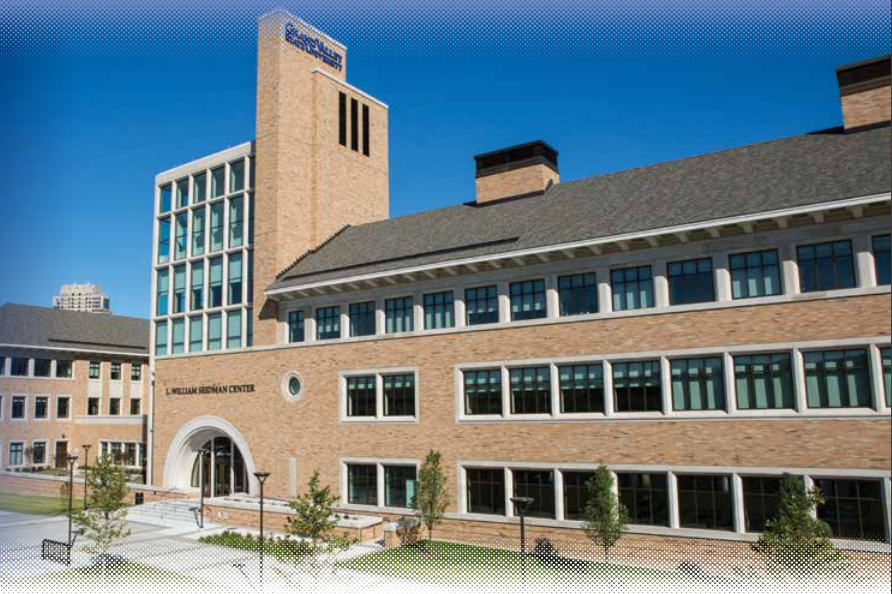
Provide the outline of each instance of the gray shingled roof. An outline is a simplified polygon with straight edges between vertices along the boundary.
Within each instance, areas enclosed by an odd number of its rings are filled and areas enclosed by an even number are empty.
[[[77,312],[17,304],[6,304],[0,307],[0,344],[5,344],[62,349],[116,352],[138,355],[149,355],[149,320],[103,314]]]
[[[272,289],[471,257],[599,238],[890,192],[890,127],[886,126],[848,133],[832,129],[556,185],[543,195],[482,205],[471,203],[347,228],[317,250],[300,259],[272,285]]]

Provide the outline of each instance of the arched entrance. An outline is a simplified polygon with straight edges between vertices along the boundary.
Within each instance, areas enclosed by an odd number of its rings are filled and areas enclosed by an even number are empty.
[[[172,441],[165,461],[164,486],[200,490],[203,483],[206,497],[217,497],[235,494],[254,494],[256,487],[253,475],[255,468],[246,440],[232,424],[217,417],[198,417],[183,426]]]

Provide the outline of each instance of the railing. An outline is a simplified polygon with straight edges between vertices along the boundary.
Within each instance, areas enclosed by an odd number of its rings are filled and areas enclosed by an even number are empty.
[[[71,549],[70,544],[49,539],[42,540],[41,555],[41,559],[43,560],[70,565],[70,553]]]

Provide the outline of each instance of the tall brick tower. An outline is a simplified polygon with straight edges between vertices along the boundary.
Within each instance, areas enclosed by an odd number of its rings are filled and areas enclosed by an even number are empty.
[[[264,290],[294,259],[323,242],[344,227],[388,218],[389,206],[388,169],[388,106],[346,83],[346,47],[284,11],[275,11],[259,21],[256,141],[255,274],[253,283],[255,310],[254,339],[257,345],[275,343],[275,309],[264,299]]]

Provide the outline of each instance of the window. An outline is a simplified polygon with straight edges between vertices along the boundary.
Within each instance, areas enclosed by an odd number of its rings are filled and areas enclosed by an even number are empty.
[[[203,351],[203,319],[201,315],[190,318],[189,323],[189,334],[190,340],[189,347],[189,351],[193,353]]]
[[[377,469],[376,465],[370,464],[347,464],[348,476],[348,503],[358,505],[378,506],[377,487]]]
[[[501,369],[491,369],[489,370],[469,370],[464,372],[465,414],[470,415],[502,415],[502,392]]]
[[[38,377],[47,378],[51,376],[51,371],[52,361],[48,359],[35,358],[34,361],[34,369],[33,373],[34,377]]]
[[[416,475],[416,469],[414,466],[390,465],[384,465],[385,499],[385,506],[389,507],[404,508],[412,508],[415,497]]]
[[[862,349],[828,351],[804,353],[807,397],[809,408],[838,408],[867,407],[871,406],[871,386],[867,352]]]
[[[669,526],[669,511],[667,479],[667,475],[663,474],[643,473],[617,473],[617,481],[620,501],[627,509],[632,524],[645,525]]]
[[[725,401],[723,369],[723,361],[721,357],[703,358],[672,360],[671,365],[673,403],[673,410],[682,411],[724,410],[726,406]]]
[[[364,104],[362,106],[362,151],[364,156],[370,156],[370,111],[368,105]]]
[[[612,367],[615,407],[615,412],[650,412],[662,410],[662,397],[660,361],[645,361],[642,362],[614,363]]]
[[[24,444],[21,442],[11,442],[9,446],[8,466],[24,466]]]
[[[790,353],[779,353],[775,354],[746,355],[734,357],[735,382],[737,398],[737,408],[741,410],[760,409],[793,409],[795,401],[791,357]]]
[[[526,517],[547,518],[555,519],[555,503],[554,472],[549,470],[512,470],[514,497],[533,497],[533,502],[527,506],[525,513]],[[513,515],[519,515],[517,509],[513,509]]]
[[[391,333],[410,332],[414,330],[414,316],[413,297],[406,297],[394,298],[385,300],[385,311],[386,333]]]
[[[228,273],[229,277],[228,292],[228,304],[233,305],[242,303],[243,299],[243,262],[241,253],[229,254],[229,268]]]
[[[468,513],[494,515],[505,515],[505,477],[503,469],[475,468],[468,468],[466,472],[467,508]]]
[[[587,483],[594,477],[594,473],[590,471],[562,471],[563,485],[564,515],[565,520],[580,521],[584,519],[583,515],[588,499],[588,492]]]
[[[214,203],[210,208],[210,251],[215,252],[223,249],[223,231],[224,227],[223,216],[223,206],[222,202]]]
[[[383,375],[383,414],[387,417],[413,417],[415,413],[415,381],[414,374]]]
[[[89,372],[88,377],[92,380],[96,380],[100,379],[101,367],[101,363],[98,361],[89,361]]]
[[[223,262],[221,257],[210,259],[209,266],[209,301],[208,306],[213,308],[222,306],[223,298]]]
[[[354,98],[350,98],[350,115],[351,119],[350,123],[351,137],[351,149],[354,151],[358,151],[359,138],[358,129],[359,124],[358,101]]]
[[[32,443],[32,454],[31,452],[32,464],[38,466],[47,465],[47,445],[45,441],[37,441]]]
[[[172,203],[172,185],[170,184],[159,187],[159,215],[170,211]]]
[[[6,372],[6,357],[1,354],[0,355],[0,376],[3,376]]]
[[[347,417],[375,417],[377,413],[376,410],[376,376],[358,376],[346,378],[347,402]]]
[[[214,198],[222,196],[225,191],[224,187],[225,181],[225,168],[222,166],[211,171],[211,197]]]
[[[12,376],[25,377],[29,375],[29,359],[21,357],[11,357],[10,373]]]
[[[516,321],[543,318],[547,316],[545,290],[545,281],[541,280],[536,280],[511,283],[510,288],[511,320]]]
[[[840,538],[882,541],[886,541],[886,528],[881,491],[881,482],[877,480],[833,479],[817,479],[815,483],[825,497],[825,503],[818,506],[817,515],[830,526],[833,536]]]
[[[604,413],[604,394],[603,367],[600,363],[590,365],[567,365],[558,367],[560,388],[561,406],[561,413]]]
[[[777,512],[780,493],[781,477],[742,477],[744,514],[745,518],[745,531],[750,532],[763,532],[766,526],[766,521],[774,518]]]
[[[130,378],[132,382],[142,382],[142,364],[138,362],[132,362],[130,365]]]
[[[170,218],[166,218],[159,221],[158,228],[158,249],[157,257],[158,263],[165,263],[169,261],[170,257]]]
[[[192,256],[203,255],[205,250],[205,237],[206,211],[203,207],[193,211],[192,228]]]
[[[100,413],[100,399],[95,397],[91,397],[87,399],[87,416],[98,416]]]
[[[568,316],[598,313],[598,288],[595,273],[585,273],[558,277],[558,285],[561,316]]]
[[[70,398],[66,396],[58,396],[56,403],[56,419],[70,419]]]
[[[244,201],[242,197],[235,197],[229,200],[229,247],[238,247],[243,245],[244,241]]]
[[[188,229],[188,215],[184,213],[176,216],[176,234],[175,241],[174,258],[178,260],[186,257],[189,238]]]
[[[668,263],[668,279],[671,305],[681,305],[715,301],[714,279],[713,274],[712,261],[709,257],[678,262]]]
[[[57,360],[56,365],[56,377],[61,378],[70,379],[73,374],[73,362],[70,360]]]
[[[678,475],[678,487],[680,526],[684,528],[698,528],[728,530],[733,530],[732,498],[730,482],[730,477],[723,475]]]
[[[890,258],[890,250],[892,250],[890,238],[890,234],[873,237],[872,244],[875,262],[876,278],[877,286],[889,285],[892,280],[892,258]]]
[[[454,295],[452,291],[425,294],[423,298],[424,304],[424,317],[425,329],[435,329],[450,328],[454,327]]]
[[[548,366],[510,369],[511,405],[511,413],[516,414],[549,414],[551,410],[550,368]]]
[[[190,307],[193,311],[203,309],[204,305],[204,265],[201,261],[192,263],[191,274],[191,302]]]
[[[227,312],[227,349],[234,349],[241,348],[242,336],[242,314],[241,310]]]
[[[885,398],[887,406],[892,406],[892,348],[887,347],[881,350],[882,371],[883,373]]]
[[[179,318],[172,321],[172,327],[171,354],[183,354],[185,351],[185,318]]]
[[[196,203],[200,203],[205,201],[207,197],[207,176],[204,172],[193,176],[193,201]]]
[[[781,283],[781,275],[778,252],[774,249],[743,254],[734,254],[729,257],[729,262],[732,286],[732,295],[734,299],[739,299],[770,296],[782,294]]]
[[[168,326],[166,321],[156,322],[155,329],[155,354],[159,356],[167,355],[168,331]]]
[[[176,182],[176,202],[177,208],[182,208],[188,206],[189,200],[189,178],[184,178]]]
[[[327,307],[321,307],[316,309],[317,340],[323,340],[340,338],[341,334],[340,317],[341,306],[329,306]]]
[[[466,289],[465,294],[465,305],[467,321],[468,326],[487,324],[499,322],[498,288],[494,285],[481,287]]]
[[[220,350],[222,347],[222,316],[218,313],[208,315],[207,320],[207,324],[208,328],[207,333],[207,351],[213,351]]]
[[[847,240],[836,241],[805,246],[801,246],[797,249],[800,280],[800,289],[802,293],[831,290],[853,288],[856,284],[853,256],[851,242]]]
[[[229,193],[244,190],[244,182],[245,166],[243,158],[230,163],[230,178]]]
[[[157,271],[156,302],[156,315],[161,316],[167,315],[169,312],[168,295],[169,297],[169,270],[165,268]]]
[[[121,398],[109,398],[109,416],[119,416],[121,413]]]
[[[34,400],[34,419],[48,419],[49,415],[49,398],[46,396],[37,396]]]
[[[131,416],[137,416],[141,414],[141,398],[131,398],[130,401],[130,412],[129,410]]]
[[[347,97],[345,93],[341,92],[339,93],[338,112],[339,138],[339,142],[341,146],[347,146]]]
[[[110,379],[113,381],[120,381],[122,378],[122,364],[119,362],[110,362]]]
[[[376,324],[375,320],[376,312],[375,301],[367,301],[369,302],[354,303],[349,305],[350,337],[356,337],[376,335]]]
[[[611,270],[611,284],[613,311],[622,311],[649,308],[654,307],[654,287],[651,265],[619,269]]]
[[[181,313],[185,311],[186,307],[186,270],[185,265],[179,265],[174,268],[173,277],[174,281],[173,296],[173,313]]]
[[[303,311],[295,310],[287,312],[287,333],[289,343],[297,343],[305,341],[305,315]]]

